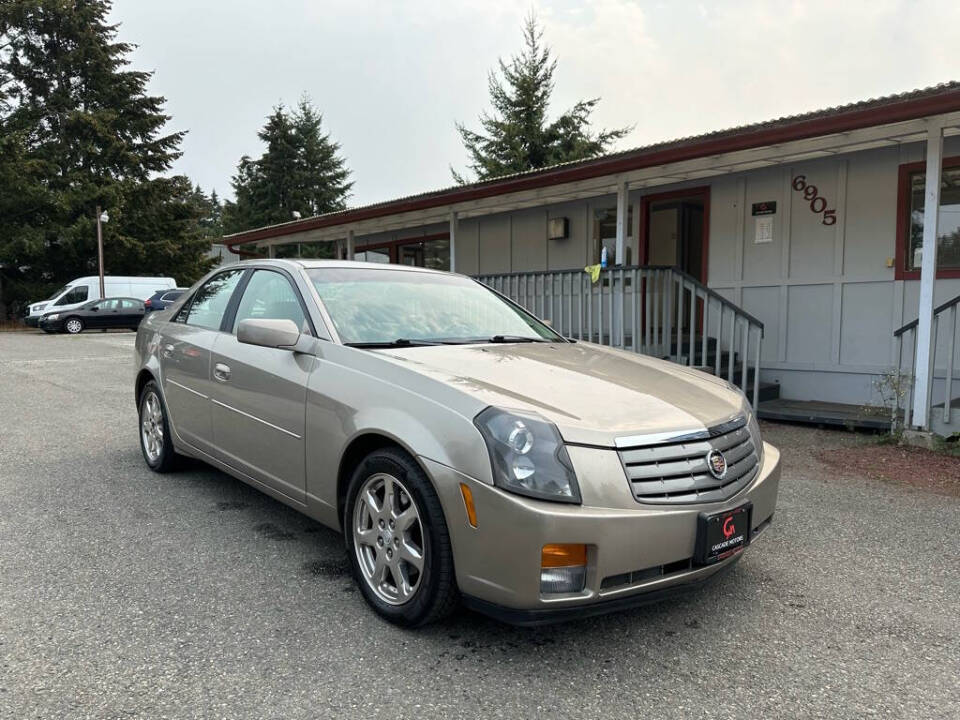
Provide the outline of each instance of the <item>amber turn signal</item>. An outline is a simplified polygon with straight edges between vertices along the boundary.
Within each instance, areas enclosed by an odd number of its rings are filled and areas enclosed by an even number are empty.
[[[477,517],[471,490],[465,483],[460,483],[460,488],[466,511],[469,524],[476,529],[477,526]]]
[[[587,562],[586,544],[550,544],[543,546],[541,556],[541,568],[551,568],[581,566],[585,566]]]

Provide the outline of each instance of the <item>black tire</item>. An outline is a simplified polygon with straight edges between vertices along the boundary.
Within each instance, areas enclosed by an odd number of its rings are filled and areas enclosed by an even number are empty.
[[[146,383],[141,391],[138,403],[138,435],[143,456],[146,463],[153,471],[160,473],[166,473],[175,469],[179,463],[179,456],[174,449],[169,428],[168,415],[164,400],[155,381],[151,380]],[[144,423],[148,402],[152,395],[160,409],[161,417],[157,427],[163,439],[158,452],[154,457],[148,450],[144,430]]]
[[[390,622],[403,627],[417,627],[437,621],[449,615],[457,606],[459,597],[455,576],[452,547],[441,504],[432,484],[418,464],[405,452],[397,448],[383,448],[370,453],[354,471],[347,492],[343,518],[343,525],[346,549],[356,583],[368,604],[381,616]],[[391,604],[378,597],[362,572],[354,538],[354,516],[359,493],[367,480],[379,474],[388,474],[398,479],[409,493],[419,512],[422,529],[423,569],[418,585],[411,598],[402,604]]]
[[[63,332],[70,334],[80,334],[85,328],[84,324],[81,318],[72,316],[65,319],[62,324]]]

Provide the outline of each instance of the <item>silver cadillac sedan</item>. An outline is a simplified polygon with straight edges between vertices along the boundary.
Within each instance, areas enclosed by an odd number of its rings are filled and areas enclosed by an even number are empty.
[[[723,380],[661,360],[564,338],[509,300],[466,276],[407,267],[350,262],[270,260],[213,271],[167,311],[149,314],[138,330],[136,391],[142,452],[148,466],[159,473],[173,470],[181,454],[199,458],[344,534],[347,554],[362,594],[375,611],[396,624],[418,626],[441,618],[460,603],[513,624],[537,624],[629,607],[692,588],[730,568],[773,519],[780,475],[778,450],[763,442],[745,396]]]

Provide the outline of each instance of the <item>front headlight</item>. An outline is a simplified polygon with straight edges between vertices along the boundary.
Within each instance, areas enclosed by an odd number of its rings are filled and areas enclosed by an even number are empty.
[[[58,313],[53,313],[55,314],[50,314],[45,316],[44,319],[50,321],[56,320],[60,317]]]
[[[540,499],[580,504],[581,498],[572,464],[556,426],[533,414],[522,412],[509,412],[491,406],[477,415],[474,421],[484,438],[490,454],[495,485],[507,491]]]

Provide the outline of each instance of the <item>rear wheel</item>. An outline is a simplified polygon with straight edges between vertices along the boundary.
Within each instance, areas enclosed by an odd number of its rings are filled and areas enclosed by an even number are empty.
[[[152,470],[162,473],[169,472],[175,468],[178,457],[174,450],[170,435],[166,410],[156,382],[151,380],[145,384],[140,396],[139,407],[139,430],[141,449],[146,463]]]
[[[429,480],[414,460],[400,449],[389,448],[373,451],[355,470],[348,491],[343,521],[347,550],[356,580],[366,600],[379,615],[396,624],[410,627],[423,625],[440,619],[453,611],[458,599],[450,540],[439,499]]]
[[[84,327],[83,321],[79,318],[75,317],[69,317],[64,323],[64,330],[69,334],[77,334],[83,331]]]

